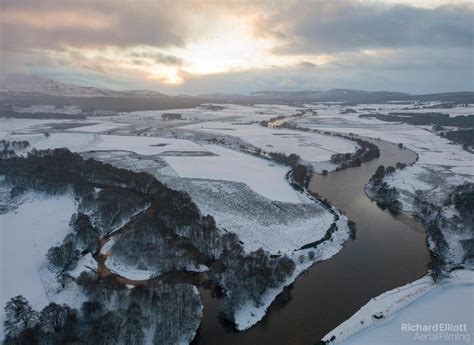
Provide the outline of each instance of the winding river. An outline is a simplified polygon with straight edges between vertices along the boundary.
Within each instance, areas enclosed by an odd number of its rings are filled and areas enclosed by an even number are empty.
[[[204,315],[199,334],[193,343],[203,345],[261,344],[284,345],[305,345],[312,344],[347,319],[372,298],[386,291],[415,280],[425,274],[430,257],[425,240],[425,234],[421,226],[408,216],[403,214],[394,216],[382,210],[365,195],[364,187],[379,165],[394,166],[398,162],[410,164],[416,160],[416,153],[386,142],[373,140],[380,149],[380,158],[364,163],[359,167],[333,172],[326,176],[313,175],[309,189],[317,193],[343,212],[357,224],[357,239],[346,242],[344,249],[331,259],[316,264],[302,275],[275,300],[264,319],[247,331],[239,332],[226,331],[218,319],[218,300],[210,296],[210,292],[204,289],[200,289],[204,305]]]

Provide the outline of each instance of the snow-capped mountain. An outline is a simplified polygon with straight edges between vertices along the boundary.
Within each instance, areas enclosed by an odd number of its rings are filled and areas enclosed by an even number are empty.
[[[136,90],[118,91],[93,87],[85,87],[61,82],[45,77],[35,75],[31,75],[19,73],[14,73],[6,76],[0,80],[0,90],[15,93],[23,93],[23,92],[44,94],[56,96],[85,97],[146,97],[148,98],[167,97],[159,92],[148,90]]]

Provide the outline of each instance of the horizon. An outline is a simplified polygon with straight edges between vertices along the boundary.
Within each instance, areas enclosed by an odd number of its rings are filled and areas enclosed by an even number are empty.
[[[310,92],[318,93],[322,93],[337,90],[352,91],[372,93],[381,93],[385,92],[390,93],[399,93],[411,96],[418,96],[434,94],[466,93],[474,93],[474,90],[453,90],[444,92],[422,93],[418,93],[406,92],[402,90],[396,90],[392,91],[380,89],[369,90],[357,89],[352,89],[341,87],[336,87],[329,89],[308,89],[304,90],[278,89],[274,90],[270,89],[265,89],[253,91],[241,92],[214,92],[194,94],[188,93],[167,93],[148,88],[117,88],[97,87],[84,84],[83,85],[79,84],[71,83],[41,75],[21,73],[22,72],[17,72],[4,75],[0,75],[0,81],[9,76],[16,75],[20,75],[28,77],[38,77],[60,83],[63,83],[68,85],[89,88],[96,88],[116,92],[139,91],[148,91],[160,93],[166,96],[170,96],[177,97],[182,96],[195,97],[219,95],[226,96],[230,96],[234,95],[239,96],[254,96],[263,93],[312,93]]]
[[[164,1],[157,4],[145,0],[132,3],[109,0],[98,3],[88,0],[83,2],[43,0],[7,0],[1,4],[0,25],[2,63],[0,74],[19,73],[38,75],[69,84],[118,90],[148,89],[172,95],[193,95],[217,93],[244,94],[266,90],[292,92],[312,90],[350,89],[354,90],[400,92],[414,94],[474,91],[474,29],[471,23],[474,12],[474,5],[468,1],[411,1],[407,0],[375,1],[295,1],[274,3],[269,1],[220,3],[213,1]]]

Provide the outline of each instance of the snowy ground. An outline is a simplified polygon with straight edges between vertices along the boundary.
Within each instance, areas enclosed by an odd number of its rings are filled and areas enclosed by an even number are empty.
[[[257,124],[245,124],[233,122],[227,122],[223,121],[219,122],[214,121],[189,125],[181,128],[186,129],[237,137],[264,151],[271,152],[281,152],[289,155],[293,153],[297,154],[304,160],[311,163],[316,163],[329,161],[331,156],[336,153],[354,153],[358,146],[353,142],[339,138],[313,133],[306,133],[298,131],[283,129],[276,129],[264,127]]]
[[[214,156],[186,157],[180,156],[168,156],[164,158],[167,162],[179,176],[187,178],[195,178],[232,181],[244,183],[257,193],[272,200],[292,203],[311,202],[305,196],[295,191],[285,180],[285,175],[289,169],[285,167],[264,159],[259,158],[248,155],[222,147],[214,145],[202,145],[205,150],[214,154]]]
[[[0,135],[1,139],[8,136],[12,132],[21,132],[26,133],[41,132],[55,124],[59,124],[68,123],[72,120],[44,120],[24,119],[0,118]]]
[[[261,247],[274,254],[283,253],[290,254],[295,250],[308,243],[316,241],[322,238],[333,221],[333,216],[318,204],[314,202],[301,204],[275,201],[263,197],[254,192],[242,183],[223,181],[196,179],[163,178],[164,182],[172,188],[185,191],[190,194],[192,198],[197,204],[203,214],[211,214],[219,227],[238,234],[239,238],[243,243],[245,250],[249,252]]]
[[[103,123],[87,125],[86,125],[82,127],[75,127],[68,130],[70,131],[83,132],[87,132],[96,133],[108,131],[127,126],[127,124],[115,123],[110,122],[107,122]]]
[[[333,233],[331,240],[322,243],[314,249],[307,249],[294,252],[290,257],[295,261],[296,265],[295,270],[291,276],[279,287],[269,289],[263,297],[263,301],[261,305],[256,306],[253,302],[249,302],[243,305],[235,312],[234,317],[237,330],[244,330],[251,327],[263,318],[266,313],[268,308],[275,299],[283,290],[287,286],[294,282],[297,277],[316,262],[326,260],[338,253],[343,247],[343,243],[349,239],[349,230],[347,226],[348,219],[343,215],[341,218],[337,223],[339,230]],[[312,251],[315,255],[314,259],[310,259],[308,255]]]
[[[400,345],[421,342],[431,344],[458,343],[466,343],[466,337],[472,340],[474,325],[474,312],[472,308],[474,304],[474,271],[454,271],[439,284],[435,284],[428,275],[414,282],[387,292],[372,299],[349,319],[325,336],[323,340],[328,341],[334,336],[334,341],[329,343],[376,345],[381,344],[395,344]],[[453,324],[457,325],[466,323],[467,331],[461,332],[446,332],[453,335],[464,336],[454,341],[441,338],[436,340],[429,338],[425,342],[415,336],[446,336],[441,330],[434,332],[401,331],[404,324],[419,325]]]
[[[98,151],[127,151],[149,156],[161,154],[174,172],[182,177],[188,177],[243,182],[256,192],[272,200],[296,203],[306,203],[310,202],[307,198],[294,190],[287,182],[284,177],[289,169],[264,159],[258,158],[215,145],[200,145],[188,140],[168,138],[144,137],[72,133],[52,133],[48,138],[41,134],[17,135],[11,135],[5,138],[12,140],[28,140],[32,146],[38,149],[42,149],[66,147],[75,152]],[[201,154],[197,156],[187,156],[191,154]]]
[[[98,150],[117,150],[134,152],[145,155],[153,155],[163,153],[169,151],[192,152],[201,152],[203,148],[199,145],[187,140],[168,138],[154,138],[129,136],[103,135],[88,133],[52,133],[48,138],[41,134],[17,135],[12,135],[4,139],[13,140],[25,140],[29,141],[31,145],[38,149],[50,149],[66,147],[72,151],[79,152]],[[0,139],[4,138],[0,134]]]
[[[247,106],[232,104],[216,104],[214,105],[204,105],[200,107],[183,109],[174,109],[154,111],[140,111],[120,114],[121,120],[135,122],[137,118],[144,120],[150,120],[161,121],[165,123],[170,122],[177,124],[183,124],[184,121],[208,121],[221,120],[248,121],[257,122],[263,120],[267,120],[281,115],[286,116],[295,114],[300,108],[284,105],[264,104],[260,104],[253,106]],[[183,120],[162,120],[163,113],[174,113],[181,114]],[[212,106],[217,106],[220,110],[212,110]]]
[[[58,286],[53,272],[48,269],[46,263],[46,254],[50,247],[60,244],[66,235],[70,232],[69,221],[76,208],[72,195],[49,196],[42,194],[30,192],[21,197],[21,201],[16,209],[0,215],[1,269],[0,273],[1,281],[0,303],[1,307],[0,318],[0,333],[3,337],[4,305],[9,299],[17,295],[22,295],[27,298],[35,309],[41,309],[52,301],[59,303],[66,303],[74,307],[79,307],[86,298],[80,291],[75,283],[71,283],[68,288],[58,293]],[[90,263],[86,258],[77,265],[79,270]],[[1,189],[7,189],[3,185]]]

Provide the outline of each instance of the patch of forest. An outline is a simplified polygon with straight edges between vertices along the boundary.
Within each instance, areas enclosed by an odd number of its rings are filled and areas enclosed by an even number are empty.
[[[358,116],[361,118],[376,118],[376,119],[388,122],[401,122],[414,125],[426,125],[449,126],[463,128],[470,128],[474,127],[474,115],[456,116],[450,118],[449,114],[434,112],[419,113],[401,112],[393,112],[395,113],[383,114],[363,114]]]
[[[257,306],[262,303],[261,298],[267,289],[281,285],[293,272],[295,263],[286,256],[274,257],[262,249],[246,254],[236,234],[218,229],[212,216],[203,215],[187,193],[172,190],[147,173],[137,173],[83,157],[66,149],[60,149],[39,151],[33,149],[26,157],[13,157],[0,160],[0,173],[14,189],[31,189],[51,194],[62,193],[72,189],[78,201],[78,210],[71,220],[72,231],[59,246],[52,247],[47,254],[51,266],[57,273],[58,280],[64,288],[74,280],[67,273],[75,267],[81,255],[98,250],[100,240],[112,236],[117,237],[112,254],[131,268],[153,270],[159,276],[201,265],[208,267],[208,276],[214,286],[220,287],[223,296],[222,313],[229,321],[233,321],[234,310],[251,299]],[[76,281],[83,289],[92,302],[101,303],[107,310],[90,329],[99,329],[103,318],[116,309],[110,309],[110,296],[124,290],[124,284],[113,275],[103,277],[95,272],[84,272]],[[180,319],[197,313],[193,307],[185,303],[183,309],[176,310],[166,307],[172,314],[165,317],[177,321],[165,328],[155,328],[154,344],[174,344],[176,334],[183,334],[182,325],[188,324]],[[27,323],[7,334],[8,339],[13,340],[39,327],[45,331],[39,322]],[[174,289],[180,285],[167,278],[166,282]],[[169,294],[169,304],[173,303],[174,294]],[[63,340],[51,343],[68,343]],[[164,297],[156,298],[160,302]]]
[[[390,166],[386,167],[382,165],[379,166],[367,185],[366,190],[369,195],[372,199],[376,201],[377,205],[383,209],[386,209],[395,214],[399,213],[402,209],[402,205],[399,200],[400,194],[394,187],[390,187],[387,182],[384,181],[384,177],[393,174],[398,169],[400,170],[405,168],[407,166],[402,163],[397,163],[396,168]]]
[[[447,139],[456,143],[463,146],[464,149],[474,149],[474,129],[466,129],[462,130],[458,130],[443,132],[441,132],[440,136],[447,138]]]
[[[322,131],[317,129],[312,129],[298,126],[294,124],[287,122],[282,127],[295,130],[306,132],[316,133],[331,136],[338,137],[358,143],[358,149],[353,153],[341,153],[333,154],[330,159],[331,163],[339,165],[336,169],[337,171],[352,167],[359,167],[363,162],[367,162],[379,157],[381,155],[378,146],[370,142],[354,136],[350,133],[347,135],[340,133],[326,131]],[[327,174],[327,170],[323,170],[323,174]]]
[[[417,190],[415,194],[414,205],[418,219],[423,223],[429,237],[430,250],[437,259],[438,265],[447,265],[452,267],[458,265],[465,265],[472,266],[474,262],[474,215],[472,211],[474,208],[474,183],[464,183],[451,189],[449,193],[440,203],[426,196],[422,190]],[[456,245],[459,240],[462,255],[458,261],[453,262],[451,251],[456,249]],[[449,217],[443,212],[448,208],[453,208],[458,212]]]
[[[20,119],[70,119],[74,120],[81,119],[86,119],[87,117],[86,115],[80,114],[55,113],[45,112],[34,112],[36,113],[19,112],[12,110],[6,109],[2,109],[4,110],[0,110],[0,117]]]

